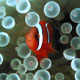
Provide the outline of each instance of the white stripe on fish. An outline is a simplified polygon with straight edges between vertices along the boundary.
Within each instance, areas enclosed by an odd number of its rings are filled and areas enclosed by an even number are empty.
[[[37,24],[36,27],[38,29],[39,35],[39,44],[37,48],[38,51],[42,46],[43,42],[43,37],[42,28],[40,24]]]
[[[37,48],[38,51],[42,46],[43,42],[43,32],[42,28],[40,24],[37,24],[36,27],[38,30],[40,36],[39,37],[39,44]],[[50,41],[49,31],[47,27],[48,23],[46,23],[45,26],[47,30],[48,36],[48,44]]]
[[[46,23],[45,26],[47,30],[48,36],[48,44],[50,41],[49,31],[47,27],[48,23]]]

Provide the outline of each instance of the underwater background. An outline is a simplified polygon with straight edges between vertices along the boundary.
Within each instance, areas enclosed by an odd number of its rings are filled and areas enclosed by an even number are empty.
[[[0,18],[0,32],[4,32],[8,33],[10,37],[10,41],[8,45],[4,47],[1,47],[0,45],[0,54],[2,54],[3,58],[3,62],[4,63],[0,64],[0,74],[2,73],[6,73],[8,77],[11,73],[15,73],[19,75],[20,77],[20,75],[17,71],[17,70],[12,69],[11,64],[10,64],[13,59],[18,59],[23,63],[24,58],[21,58],[21,57],[17,55],[17,50],[16,50],[22,43],[26,43],[26,40],[25,35],[29,32],[32,27],[29,27],[25,22],[25,17],[28,12],[34,12],[38,13],[40,17],[40,21],[47,21],[51,26],[54,30],[53,43],[53,48],[58,51],[57,53],[48,55],[50,60],[51,60],[51,66],[49,70],[48,68],[48,72],[50,73],[51,78],[49,79],[45,78],[41,79],[36,79],[38,80],[80,80],[80,74],[78,74],[77,75],[77,71],[80,73],[80,60],[76,61],[71,67],[71,61],[75,59],[80,59],[80,40],[79,35],[80,37],[80,31],[76,31],[78,30],[76,28],[79,23],[80,19],[80,12],[77,13],[79,13],[77,19],[79,20],[74,21],[74,19],[72,20],[70,16],[72,10],[78,8],[80,8],[80,0],[31,0],[29,1],[31,6],[30,10],[27,12],[23,14],[24,13],[20,13],[17,11],[15,6],[8,6],[6,3],[7,0],[0,0],[0,6],[4,6],[5,7],[6,15],[2,18]],[[44,5],[50,1],[54,1],[58,3],[60,7],[60,11],[58,15],[56,17],[52,18],[47,17],[44,13],[43,8],[44,10]],[[2,25],[2,20],[7,16],[12,16],[15,20],[15,26],[11,29],[5,29]],[[62,24],[67,22],[70,23],[72,27],[70,33],[67,34],[63,31],[61,29]],[[70,56],[72,57],[71,60],[67,60],[63,54],[63,51],[71,48],[72,48],[73,52],[72,51],[70,55],[69,54],[67,55],[68,59],[69,59]],[[32,71],[28,71],[24,73],[27,74],[30,72],[34,74],[39,70],[41,69],[39,62],[38,61],[38,65],[36,69]],[[58,79],[55,79],[55,75],[58,73],[62,73],[62,75],[60,75],[59,74]],[[71,41],[71,40],[76,37],[79,38],[72,42]],[[64,39],[60,41],[60,40],[63,35],[65,35]],[[25,79],[21,79],[22,80],[36,80],[34,79],[27,79],[23,78]],[[31,55],[35,56],[34,52],[31,52]],[[78,79],[75,79],[75,76],[76,74]],[[0,79],[1,80],[9,80],[7,79]],[[19,40],[20,37],[22,37],[23,38]],[[76,70],[74,69],[76,68],[79,70]],[[26,50],[21,51],[23,52]],[[18,79],[14,79],[17,80],[20,80]],[[75,68],[73,67],[74,65],[75,67]],[[15,80],[13,79],[11,79],[11,80]],[[78,29],[79,30],[80,30],[80,28]],[[66,38],[67,35],[67,40]],[[28,47],[27,49],[29,49]],[[36,63],[35,64],[36,66]]]

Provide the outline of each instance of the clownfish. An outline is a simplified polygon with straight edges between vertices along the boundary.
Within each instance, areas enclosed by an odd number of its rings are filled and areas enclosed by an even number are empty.
[[[45,21],[40,21],[38,27],[32,27],[31,30],[27,33],[25,37],[26,37],[26,43],[29,48],[36,54],[37,58],[39,61],[44,58],[47,58],[48,56],[48,54],[55,53],[56,53],[56,50],[51,46],[53,45],[52,42],[52,38],[54,34],[54,32],[51,26]]]

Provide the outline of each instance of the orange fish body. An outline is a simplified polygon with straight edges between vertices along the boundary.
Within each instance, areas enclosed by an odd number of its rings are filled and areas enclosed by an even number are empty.
[[[43,37],[43,40],[41,48],[38,50],[37,49],[37,48],[39,44],[39,39],[40,35],[37,28],[35,27],[32,28],[26,35],[26,43],[29,48],[37,55],[37,58],[39,61],[43,58],[47,58],[48,56],[48,54],[54,53],[57,51],[53,48],[52,47],[52,39],[54,32],[53,34],[53,30],[49,24],[45,21],[40,21],[39,25],[40,24],[41,25]]]

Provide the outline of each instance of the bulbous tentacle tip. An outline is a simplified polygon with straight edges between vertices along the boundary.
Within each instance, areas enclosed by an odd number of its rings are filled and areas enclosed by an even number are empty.
[[[48,55],[42,55],[44,56],[38,55],[36,56],[39,62],[44,58],[48,58]]]

